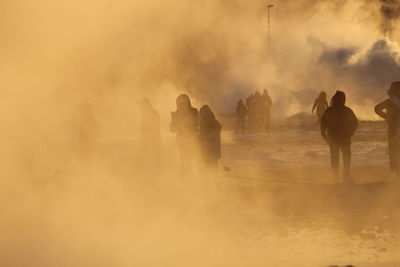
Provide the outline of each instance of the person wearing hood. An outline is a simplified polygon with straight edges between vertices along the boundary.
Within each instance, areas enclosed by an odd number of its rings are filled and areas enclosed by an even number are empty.
[[[214,176],[217,171],[217,162],[221,155],[221,125],[215,117],[214,114],[208,105],[201,106],[199,113],[199,137],[200,159],[200,171],[208,176]]]
[[[390,170],[394,172],[400,177],[400,170],[399,166],[400,156],[400,81],[396,81],[391,84],[388,94],[389,98],[383,101],[375,106],[375,113],[384,119],[385,119],[388,125],[388,140],[390,164]]]
[[[315,108],[317,111],[317,117],[319,123],[323,114],[328,107],[329,106],[327,101],[326,99],[327,95],[326,92],[322,91],[314,102],[313,108],[312,109],[312,113],[314,113]]]
[[[245,124],[247,113],[248,112],[246,107],[242,100],[239,100],[236,107],[236,115],[237,123],[236,132],[239,133],[244,133],[245,129]]]
[[[351,140],[358,126],[358,121],[353,111],[349,107],[345,106],[346,97],[344,92],[338,90],[332,98],[332,106],[327,108],[321,118],[320,128],[322,137],[326,140],[330,148],[331,165],[334,175],[338,177],[339,169],[340,150],[341,151],[343,160],[343,175],[344,179],[349,180],[350,178],[351,152]]]
[[[192,107],[191,102],[189,96],[185,94],[180,94],[176,100],[177,110],[171,113],[171,119],[170,128],[171,132],[176,133],[177,140],[177,144],[179,148],[180,152],[181,166],[181,173],[182,177],[190,176],[192,173],[192,162],[196,156],[197,146],[198,124],[199,124],[198,111],[196,108]]]

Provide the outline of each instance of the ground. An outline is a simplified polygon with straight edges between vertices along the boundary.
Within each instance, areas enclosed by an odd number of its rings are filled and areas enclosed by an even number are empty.
[[[320,266],[352,264],[356,266],[400,266],[399,213],[397,207],[400,202],[398,192],[400,185],[398,178],[388,171],[388,161],[385,124],[378,122],[362,122],[353,142],[352,183],[346,183],[340,178],[332,177],[329,167],[329,149],[320,136],[317,129],[273,129],[269,132],[257,134],[236,134],[232,132],[225,132],[220,174],[224,184],[229,188],[230,192],[239,192],[241,203],[234,203],[241,208],[241,216],[236,217],[246,227],[237,229],[241,234],[237,244],[244,267],[246,260],[253,266],[259,266],[254,259],[279,266]]]
[[[206,186],[205,179],[197,175],[181,178],[179,174],[178,152],[173,134],[164,133],[162,161],[150,164],[139,150],[137,139],[100,139],[93,151],[79,152],[67,145],[44,147],[40,150],[29,150],[21,162],[21,168],[9,172],[11,178],[2,180],[1,208],[2,236],[0,266],[116,266],[120,267],[137,266],[211,266],[220,267],[269,266],[284,267],[288,266],[311,267],[355,265],[365,267],[385,267],[400,266],[399,212],[400,196],[400,184],[396,176],[389,172],[386,139],[386,125],[382,122],[362,122],[353,142],[353,183],[345,183],[339,178],[332,177],[329,167],[328,147],[320,137],[316,127],[274,126],[269,132],[256,134],[237,134],[224,124],[222,154],[217,177]]]

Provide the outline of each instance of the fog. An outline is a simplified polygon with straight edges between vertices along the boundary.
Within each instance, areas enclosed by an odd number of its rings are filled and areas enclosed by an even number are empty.
[[[377,187],[361,186],[353,191],[347,187],[324,186],[331,183],[327,149],[315,128],[311,132],[278,128],[290,116],[303,112],[310,113],[313,102],[322,89],[331,97],[337,89],[347,92],[347,103],[361,120],[379,120],[372,110],[375,104],[385,99],[391,82],[398,79],[400,72],[398,17],[400,2],[393,0],[357,1],[276,0],[270,14],[270,48],[267,41],[267,1],[212,0],[197,1],[165,0],[146,1],[138,0],[54,0],[20,1],[0,0],[0,75],[1,165],[0,266],[266,266],[320,266],[361,263],[365,266],[378,262],[385,266],[398,261],[398,220],[396,188],[387,169],[386,141],[384,124],[365,125],[356,137],[355,175],[357,183],[376,182],[381,178],[389,183]],[[221,121],[223,128],[223,151],[219,166],[219,189],[205,188],[202,177],[181,180],[175,136],[168,130],[177,94],[189,93],[195,108],[208,103]],[[234,113],[236,103],[256,90],[268,89],[274,103],[271,116],[276,127],[269,134],[241,137],[234,134],[229,114]],[[160,114],[162,139],[161,161],[154,166],[142,160],[139,148],[140,114],[136,100],[147,96]],[[90,103],[100,134],[88,152],[79,141],[79,131],[84,123],[80,109],[84,103]],[[317,158],[304,157],[307,151],[315,151]],[[368,238],[370,228],[374,231],[374,238]]]

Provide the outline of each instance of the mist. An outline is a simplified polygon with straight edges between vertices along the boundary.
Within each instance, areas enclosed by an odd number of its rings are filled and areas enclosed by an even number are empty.
[[[212,0],[199,1],[159,0],[148,2],[139,0],[29,1],[0,0],[0,119],[2,123],[1,140],[1,227],[1,266],[259,266],[268,263],[278,266],[324,266],[330,264],[347,264],[351,261],[369,264],[380,257],[379,249],[387,249],[384,262],[397,262],[398,228],[392,224],[398,220],[396,187],[362,188],[350,193],[348,188],[325,188],[323,184],[329,175],[325,165],[326,150],[320,148],[317,134],[280,133],[267,137],[238,137],[223,123],[223,155],[219,165],[222,188],[219,193],[204,191],[201,180],[183,181],[179,174],[179,163],[175,137],[169,130],[171,111],[175,110],[176,95],[188,93],[195,108],[207,103],[221,120],[223,115],[234,113],[237,101],[258,90],[268,89],[273,101],[272,118],[277,125],[296,113],[310,112],[314,100],[323,89],[331,97],[337,89],[347,92],[347,102],[359,119],[377,121],[373,106],[385,99],[390,85],[400,74],[400,54],[398,22],[400,2],[379,0],[302,1],[276,0],[270,14],[270,48],[267,37],[267,1]],[[140,113],[136,101],[147,96],[160,114],[162,141],[162,159],[156,167],[144,162],[139,151]],[[373,147],[356,146],[357,153],[378,153],[378,159],[372,158],[369,171],[360,170],[365,156],[356,157],[357,176],[370,178],[380,176],[385,156],[383,126],[366,130],[367,137],[358,137],[357,142],[371,141]],[[80,107],[89,102],[100,129],[94,150],[86,152],[79,143]],[[298,180],[317,183],[311,187],[281,184],[279,178],[291,182]],[[377,238],[365,238],[366,229],[375,229]],[[308,150],[316,151],[319,159],[303,157]],[[325,252],[320,252],[327,239],[335,243]],[[353,251],[359,246],[366,250],[351,254],[344,246]],[[307,169],[304,164],[319,164],[316,170]],[[261,181],[265,176],[275,184],[270,186]],[[292,260],[286,258],[294,252],[299,257]],[[292,150],[291,144],[300,146],[300,152]],[[349,214],[362,213],[356,220]],[[345,201],[351,193],[354,203]],[[232,168],[232,173],[226,173],[225,166]],[[385,182],[391,174],[383,173]],[[365,214],[362,205],[370,208]],[[317,203],[309,195],[321,200]]]

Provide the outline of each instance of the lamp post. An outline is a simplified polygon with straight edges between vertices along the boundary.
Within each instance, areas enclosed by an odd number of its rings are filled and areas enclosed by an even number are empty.
[[[268,19],[268,52],[270,49],[270,9],[274,7],[274,5],[273,4],[269,4],[267,5]]]

